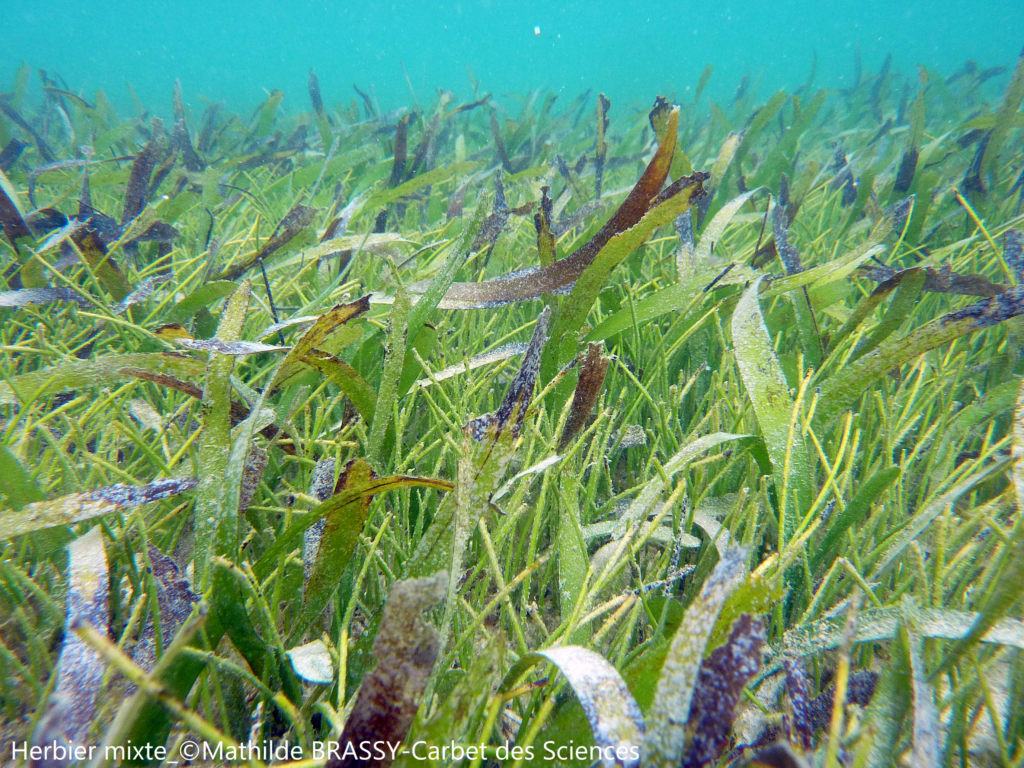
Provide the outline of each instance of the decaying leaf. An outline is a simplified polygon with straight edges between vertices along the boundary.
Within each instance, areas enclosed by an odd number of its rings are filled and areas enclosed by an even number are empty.
[[[458,308],[505,303],[533,298],[565,288],[575,282],[586,270],[605,246],[616,236],[627,232],[643,219],[648,210],[657,204],[656,199],[668,174],[675,149],[679,110],[672,112],[671,125],[657,151],[641,178],[613,216],[589,241],[572,254],[539,271],[514,273],[481,283],[454,283],[445,295],[442,307]],[[674,183],[658,200],[663,200],[679,194],[684,202],[700,197],[703,193],[702,183],[708,177],[704,174],[698,173]]]
[[[22,510],[4,515],[0,520],[0,540],[7,539],[32,531],[62,525],[68,525],[119,510],[128,509],[193,489],[198,485],[194,478],[167,478],[139,486],[116,484],[92,491],[76,493],[53,500],[36,502],[25,506]]]
[[[268,389],[272,390],[286,387],[305,371],[309,370],[310,357],[316,351],[332,353],[338,353],[346,344],[330,344],[330,339],[349,323],[359,318],[369,310],[369,296],[364,296],[356,301],[337,305],[317,318],[311,327],[306,330],[289,352],[275,373]],[[343,340],[350,342],[354,337]]]
[[[492,213],[484,222],[472,246],[473,252],[494,244],[506,226],[511,214],[506,203],[504,189],[500,173],[494,173],[494,183],[495,193]]]
[[[244,513],[250,505],[265,471],[269,458],[267,452],[254,441],[253,441],[246,457],[242,475],[239,497],[239,514]]]
[[[1004,240],[1004,259],[1011,268],[1019,281],[1024,280],[1024,233],[1020,230],[1013,229],[1005,231]]]
[[[481,442],[489,436],[494,440],[503,431],[513,417],[512,430],[513,439],[518,436],[531,398],[540,363],[540,356],[547,338],[547,332],[551,314],[550,308],[546,308],[538,318],[533,334],[519,371],[511,383],[501,406],[492,414],[486,414],[470,421],[466,426],[467,431],[477,442]]]
[[[442,601],[448,587],[448,573],[441,572],[429,577],[396,582],[392,587],[384,608],[384,615],[373,647],[378,666],[364,678],[340,739],[341,743],[382,740],[394,743],[403,741],[411,725],[439,651],[438,632],[422,620],[421,613]],[[326,768],[350,768],[361,767],[384,768],[392,763],[390,754],[364,761],[352,752],[328,759]]]
[[[609,124],[608,111],[611,105],[610,100],[602,93],[598,95],[597,106],[597,129],[595,163],[595,198],[600,199],[602,193],[603,173],[607,149],[606,133]]]
[[[815,721],[813,713],[813,702],[811,692],[811,685],[801,660],[797,658],[787,658],[783,660],[788,702],[790,706],[790,739],[796,743],[806,752],[811,749],[816,731],[819,726]]]
[[[302,231],[311,224],[318,210],[312,207],[299,204],[292,208],[279,223],[271,236],[258,250],[247,257],[233,264],[220,273],[214,280],[234,280],[286,245]]]
[[[654,701],[647,717],[647,734],[644,741],[644,765],[665,767],[678,766],[683,759],[687,724],[706,644],[724,602],[744,577],[746,551],[739,547],[730,547],[720,559],[702,587],[699,595],[687,609],[683,621],[672,640],[659,677]]]
[[[333,493],[335,482],[334,476],[336,463],[334,458],[325,458],[318,461],[315,467],[309,490],[309,495],[321,503],[327,500]],[[303,540],[304,592],[308,589],[308,583],[316,562],[326,518],[322,518],[305,530]]]
[[[746,684],[760,670],[762,649],[766,640],[762,621],[744,613],[734,624],[729,638],[725,644],[712,651],[702,662],[692,698],[687,729],[690,734],[688,746],[682,764],[687,768],[695,768],[711,764],[724,752],[729,740],[736,709]]]
[[[350,461],[339,476],[333,494],[353,493],[359,494],[350,503],[338,508],[324,518],[324,524],[316,546],[316,556],[303,597],[300,616],[291,634],[296,638],[321,615],[338,587],[342,575],[359,542],[366,519],[370,497],[359,493],[378,479],[367,460],[362,458]],[[326,464],[320,471],[320,478],[314,476],[314,484],[325,478],[328,468]],[[334,478],[332,465],[330,477]]]
[[[988,297],[999,295],[1006,290],[1007,286],[994,283],[982,275],[974,274],[963,275],[951,272],[951,265],[947,264],[941,269],[929,267],[924,268],[925,276],[922,290],[932,292]],[[897,271],[887,267],[865,266],[859,269],[856,274],[881,283],[879,287],[898,277]],[[1012,264],[1013,252],[1009,247],[1006,254],[1008,264]],[[1008,241],[1012,231],[1007,233]]]
[[[77,249],[80,256],[96,274],[103,286],[119,303],[132,293],[132,288],[123,272],[108,252],[108,248],[96,227],[89,226],[79,229],[71,240]]]
[[[79,623],[87,623],[101,633],[107,633],[109,622],[109,591],[107,562],[100,526],[95,526],[68,546],[69,562],[68,568],[67,627],[57,666],[57,681],[54,691],[63,701],[57,705],[63,709],[59,730],[69,742],[78,744],[85,743],[95,712],[97,697],[106,666],[100,655],[71,630]]]
[[[146,195],[150,185],[150,179],[153,172],[164,152],[167,140],[166,135],[162,122],[159,118],[153,118],[151,125],[152,131],[150,140],[141,152],[135,158],[133,162],[130,176],[125,193],[125,199],[120,224],[125,226],[141,213],[146,203]]]
[[[92,302],[87,296],[72,289],[63,287],[57,288],[32,288],[0,292],[0,307],[18,307],[56,302],[74,302],[85,308],[92,307]]]
[[[602,355],[602,345],[590,343],[586,357],[581,365],[579,377],[570,408],[570,412],[558,444],[557,451],[562,453],[585,424],[597,401],[611,359]]]
[[[153,583],[156,588],[159,613],[160,648],[165,649],[192,611],[194,604],[199,601],[199,596],[193,592],[187,580],[179,573],[179,569],[172,559],[150,544],[146,549],[153,577]],[[151,671],[157,659],[157,650],[156,625],[150,617],[140,634],[139,640],[132,654],[132,658],[143,670]]]

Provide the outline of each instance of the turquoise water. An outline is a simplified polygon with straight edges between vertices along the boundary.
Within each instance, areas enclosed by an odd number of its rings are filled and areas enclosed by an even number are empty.
[[[718,101],[729,96],[742,76],[749,73],[763,96],[777,88],[795,88],[807,80],[815,51],[818,57],[816,85],[843,89],[853,77],[853,52],[859,44],[865,69],[877,72],[886,54],[893,53],[895,69],[910,73],[920,63],[948,74],[973,57],[982,67],[1012,64],[1024,38],[1024,8],[1019,0],[980,2],[890,2],[883,0],[836,3],[789,0],[782,2],[567,2],[507,1],[323,3],[306,0],[170,0],[166,2],[53,0],[0,0],[0,89],[9,89],[9,80],[20,61],[61,74],[73,90],[91,93],[102,87],[116,107],[130,108],[125,81],[130,81],[145,104],[158,112],[169,108],[173,79],[180,78],[186,99],[226,99],[232,108],[248,108],[265,98],[265,90],[279,88],[286,93],[284,109],[307,109],[306,82],[309,67],[316,69],[327,104],[353,97],[352,83],[374,92],[384,111],[410,102],[402,62],[418,99],[429,102],[438,86],[464,96],[471,94],[467,64],[480,82],[481,92],[524,92],[541,86],[571,97],[589,88],[606,92],[616,105],[649,104],[657,93],[684,95],[708,63],[716,68],[707,94]]]

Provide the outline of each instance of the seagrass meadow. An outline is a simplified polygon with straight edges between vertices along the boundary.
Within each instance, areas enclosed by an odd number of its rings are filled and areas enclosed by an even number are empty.
[[[119,114],[102,92],[73,92],[56,74],[21,68],[0,100],[0,758],[3,765],[584,766],[1024,766],[1024,391],[1024,114],[1024,58],[1006,67],[907,72],[858,59],[848,89],[779,91],[765,101],[746,78],[727,101],[701,100],[713,68],[677,99],[614,104],[602,94],[493,96],[479,83],[461,97],[444,90],[385,115],[363,89],[331,106],[311,71],[307,96],[273,91],[250,114],[186,101],[170,81],[166,103]]]

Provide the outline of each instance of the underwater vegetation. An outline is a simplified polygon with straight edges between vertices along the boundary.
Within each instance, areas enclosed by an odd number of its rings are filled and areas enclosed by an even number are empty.
[[[59,77],[22,67],[0,100],[0,734],[4,764],[29,763],[11,744],[98,746],[77,765],[326,765],[931,766],[1024,764],[1024,391],[1024,114],[1024,64],[986,70],[971,62],[955,73],[868,71],[857,57],[855,84],[840,92],[806,86],[761,101],[746,78],[729,103],[701,102],[711,66],[684,103],[628,108],[587,92],[569,102],[553,94],[439,93],[386,115],[366,90],[332,106],[311,71],[308,98],[275,90],[250,114],[229,113],[222,102],[188,105],[176,85],[169,115],[119,115],[102,92],[76,95]],[[363,753],[345,746],[378,741],[409,748]],[[182,752],[194,741],[221,748],[217,756]],[[285,759],[247,745],[288,744]]]

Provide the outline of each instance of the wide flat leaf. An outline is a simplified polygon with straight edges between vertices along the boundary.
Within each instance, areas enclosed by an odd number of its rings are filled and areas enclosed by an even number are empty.
[[[582,647],[570,645],[537,651],[522,657],[508,673],[499,691],[509,691],[531,667],[546,661],[555,664],[569,682],[582,706],[592,731],[595,745],[601,749],[600,764],[606,768],[617,766],[629,766],[635,768],[640,765],[640,754],[645,734],[644,718],[636,701],[617,670],[597,653]]]
[[[757,279],[744,293],[733,314],[732,331],[737,360],[744,384],[751,401],[772,462],[776,492],[779,496],[781,543],[785,543],[795,528],[795,519],[809,511],[813,496],[808,458],[799,421],[794,424],[793,405],[788,387],[761,313],[758,297],[761,279]],[[796,509],[789,508],[789,496],[795,497]]]
[[[678,766],[682,761],[686,737],[686,725],[689,719],[692,700],[707,641],[725,601],[743,579],[745,568],[745,551],[737,546],[728,549],[702,586],[700,594],[688,607],[682,623],[672,639],[658,681],[655,698],[647,718],[647,731],[643,749],[645,766],[666,768]]]

